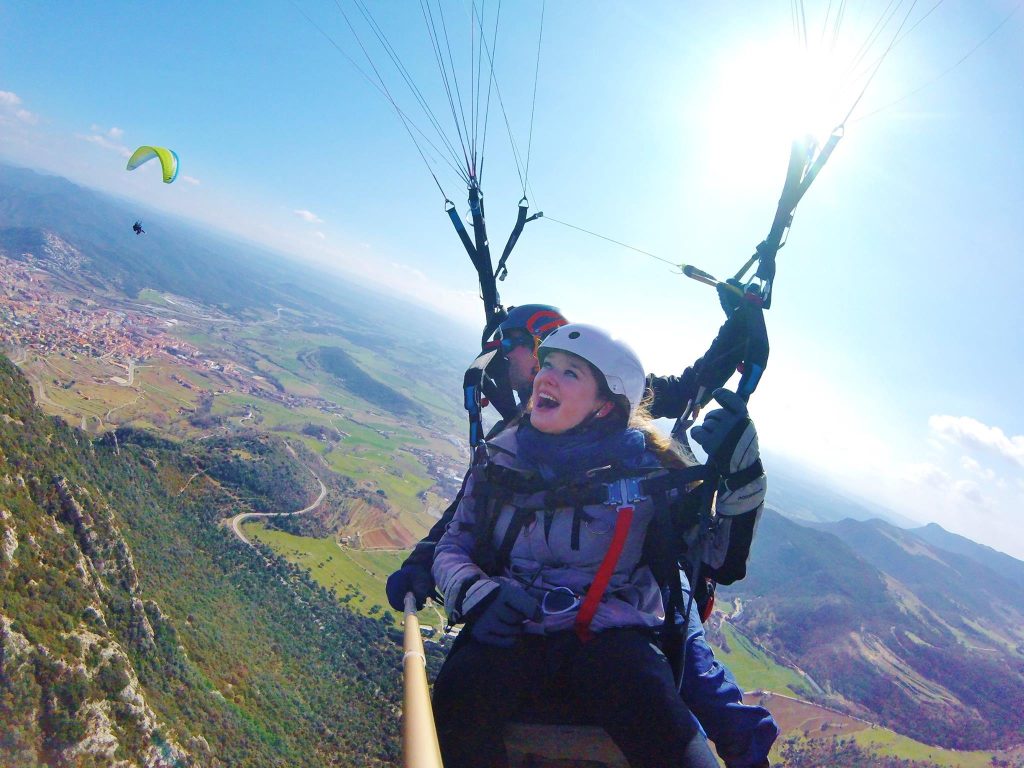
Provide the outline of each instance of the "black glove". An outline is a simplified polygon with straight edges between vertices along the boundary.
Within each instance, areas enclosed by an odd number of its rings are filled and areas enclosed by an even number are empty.
[[[748,415],[746,404],[740,396],[728,390],[720,388],[714,392],[714,398],[723,408],[708,412],[701,425],[691,429],[691,436],[708,454],[708,464],[716,468],[723,479],[715,509],[720,515],[731,516],[745,513],[756,508],[764,501],[766,482],[759,456],[759,448],[756,430]]]
[[[521,588],[507,583],[502,583],[492,594],[475,619],[470,620],[471,637],[484,644],[510,648],[523,631],[523,623],[527,620],[540,621],[543,617],[539,603]]]
[[[743,299],[744,285],[734,278],[728,278],[727,280],[719,282],[716,287],[721,306],[727,317],[731,317],[742,301]],[[732,288],[738,289],[738,292]]]
[[[708,412],[701,425],[691,429],[691,435],[708,455],[708,463],[716,467],[723,476],[731,475],[753,464],[759,457],[756,431],[749,417],[746,404],[741,397],[729,390],[721,388],[713,393],[714,399],[724,407]]]
[[[425,603],[426,599],[434,594],[435,586],[431,572],[422,566],[414,565],[405,565],[388,577],[386,584],[386,593],[388,601],[392,608],[397,611],[403,611],[406,592],[412,592],[416,601],[416,610],[421,610]]]

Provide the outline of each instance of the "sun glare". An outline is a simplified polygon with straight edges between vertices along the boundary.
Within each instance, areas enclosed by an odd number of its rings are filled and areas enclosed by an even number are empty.
[[[817,54],[799,49],[789,40],[746,44],[722,56],[706,115],[708,160],[712,165],[714,177],[729,185],[748,183],[757,185],[768,174],[773,184],[784,167],[792,140],[810,134],[820,145],[843,119],[853,98],[842,84],[849,78],[835,55]]]

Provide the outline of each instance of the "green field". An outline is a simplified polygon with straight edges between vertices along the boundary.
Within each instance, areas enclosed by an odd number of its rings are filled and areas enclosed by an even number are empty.
[[[854,737],[858,744],[869,746],[880,754],[915,760],[926,760],[952,768],[991,768],[993,755],[998,753],[979,751],[966,752],[927,745],[883,728],[872,727],[864,731],[857,732]]]
[[[207,320],[200,315],[218,316],[218,310],[180,302],[157,291],[143,290],[137,301],[179,315],[179,323],[165,331],[198,347],[199,358],[188,361],[160,354],[137,362],[133,386],[119,385],[112,377],[127,378],[126,363],[80,355],[39,357],[23,367],[36,384],[40,405],[76,426],[97,433],[119,426],[145,427],[174,440],[202,439],[243,430],[268,431],[308,449],[322,458],[322,467],[353,481],[364,492],[378,492],[407,530],[418,532],[428,525],[423,497],[435,487],[434,472],[427,468],[428,462],[449,472],[465,464],[465,457],[444,435],[464,433],[457,397],[442,388],[452,376],[403,335],[368,334],[340,319],[319,316],[319,310],[275,312],[269,309],[259,321],[243,323],[230,318]],[[321,368],[313,356],[326,345],[343,349],[361,370],[363,388],[370,397],[375,382],[423,405],[427,410],[414,418],[389,413],[347,390],[347,384]],[[330,333],[311,333],[309,326],[321,326],[330,319]],[[325,439],[317,439],[315,428],[323,428]]]
[[[734,674],[744,690],[770,690],[798,696],[809,687],[807,681],[796,672],[778,664],[757,648],[744,636],[739,633],[727,622],[723,622],[723,632],[730,650],[727,652],[722,648],[712,644],[716,655]]]
[[[388,607],[384,586],[388,575],[398,568],[409,553],[402,551],[359,550],[341,546],[333,539],[319,539],[299,536],[268,529],[260,522],[247,522],[242,526],[246,536],[268,545],[279,555],[298,566],[307,568],[318,583],[334,591],[340,600],[361,613],[368,615],[379,615],[382,611],[393,616],[396,626],[401,624],[401,616]],[[422,626],[437,629],[443,626],[443,613],[428,607],[418,614]]]

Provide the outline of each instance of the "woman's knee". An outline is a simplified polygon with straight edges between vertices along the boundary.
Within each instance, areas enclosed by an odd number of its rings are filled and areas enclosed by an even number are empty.
[[[470,642],[450,654],[439,673],[434,685],[434,713],[439,727],[448,727],[454,719],[463,722],[468,720],[490,723],[501,720],[514,710],[520,697],[523,681],[529,676],[523,668],[523,655],[518,648],[506,649]]]

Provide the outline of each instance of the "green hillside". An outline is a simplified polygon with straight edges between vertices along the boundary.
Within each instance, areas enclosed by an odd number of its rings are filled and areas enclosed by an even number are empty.
[[[390,620],[370,618],[342,606],[304,572],[241,544],[218,523],[226,515],[251,508],[267,489],[247,486],[244,473],[233,473],[222,483],[209,476],[198,476],[181,492],[196,462],[182,447],[139,432],[95,441],[34,409],[28,384],[7,358],[0,358],[0,719],[0,765],[163,765],[198,766],[387,765],[397,759],[400,653],[388,632]],[[283,444],[270,440],[263,462],[279,462]]]
[[[1020,743],[1024,725],[1024,643],[1024,602],[997,574],[966,558],[931,548],[912,534],[882,523],[847,521],[813,530],[768,511],[762,520],[745,580],[728,588],[727,595],[742,598],[743,611],[734,624],[789,665],[804,670],[827,695],[815,693],[817,699],[855,712],[921,741],[957,749],[1004,749]],[[969,584],[970,598],[962,591]]]
[[[721,620],[718,632],[709,633],[709,640],[718,658],[732,671],[744,690],[767,690],[786,693],[797,696],[806,696],[810,691],[808,681],[791,669],[780,665],[727,622]]]

